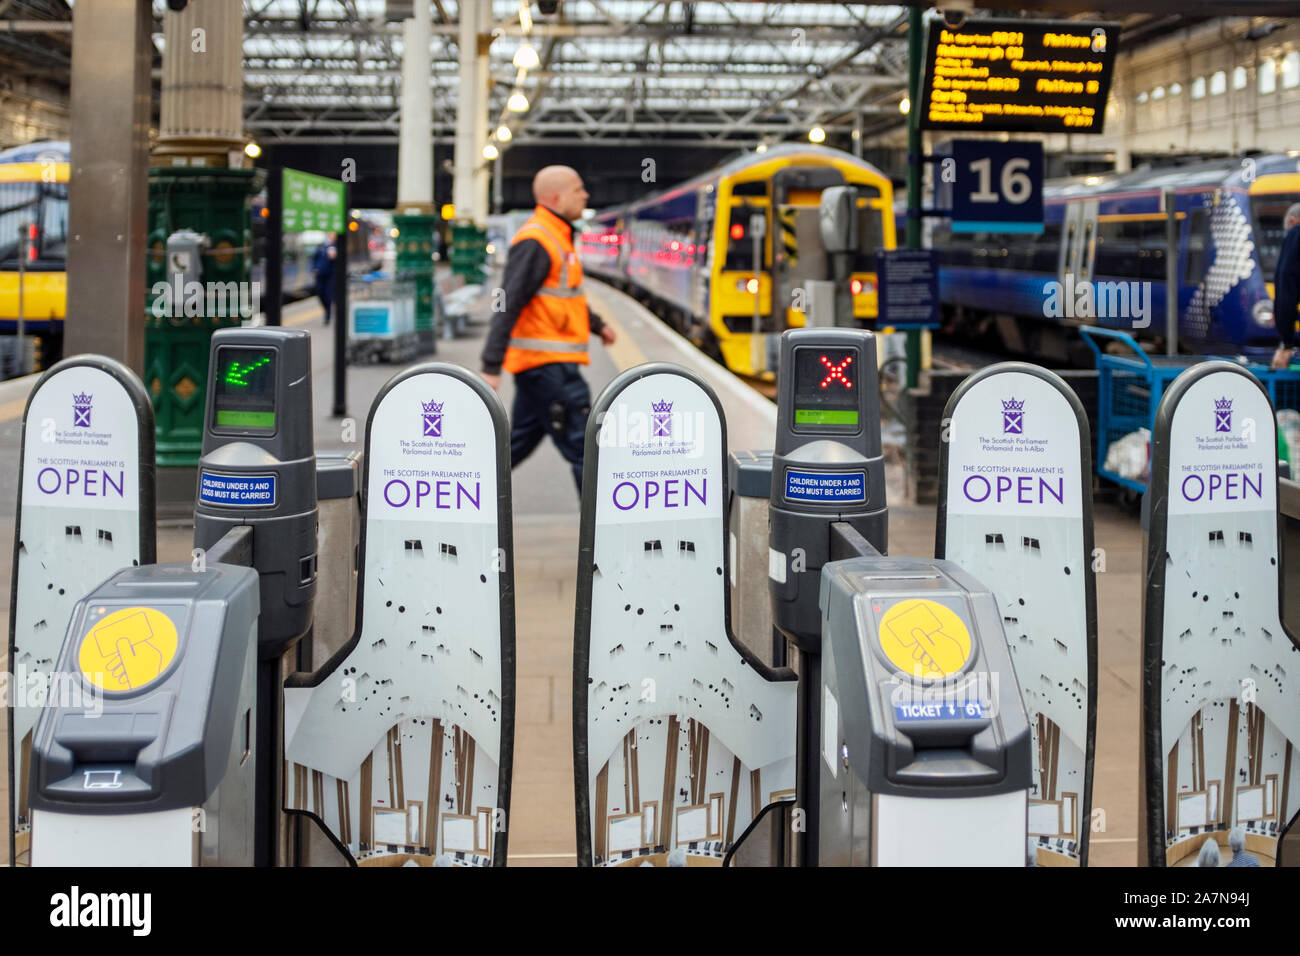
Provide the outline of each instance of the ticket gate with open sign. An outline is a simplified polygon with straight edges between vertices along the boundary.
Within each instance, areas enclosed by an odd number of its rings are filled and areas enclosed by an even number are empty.
[[[81,600],[74,608],[66,639],[53,671],[53,695],[37,720],[32,746],[32,866],[149,866],[252,865],[256,727],[255,688],[258,576],[251,568],[214,563],[199,573],[187,564],[124,568]]]

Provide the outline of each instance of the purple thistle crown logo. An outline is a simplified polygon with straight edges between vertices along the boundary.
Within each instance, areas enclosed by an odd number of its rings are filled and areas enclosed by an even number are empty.
[[[1226,433],[1231,432],[1232,428],[1231,420],[1232,418],[1232,400],[1225,397],[1215,401],[1215,432]]]
[[[1002,401],[1003,429],[1003,434],[1024,434],[1024,401],[1017,401],[1012,397]]]
[[[671,415],[672,403],[664,400],[652,404],[652,437],[672,438],[672,426]]]
[[[423,418],[423,436],[428,437],[442,437],[443,404],[432,400],[428,402],[422,402]]]
[[[86,393],[73,395],[73,408],[74,414],[73,423],[74,427],[91,427],[91,416],[93,395]]]

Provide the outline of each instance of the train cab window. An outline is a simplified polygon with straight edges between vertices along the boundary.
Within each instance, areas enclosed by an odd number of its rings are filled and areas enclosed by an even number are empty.
[[[37,220],[39,213],[39,184],[30,182],[0,183],[0,261],[16,259],[19,242],[20,227]]]
[[[1251,203],[1255,240],[1261,270],[1267,281],[1273,280],[1285,232],[1284,225],[1285,212],[1290,205],[1300,201],[1300,194],[1283,195],[1259,195],[1251,198]]]
[[[752,196],[767,197],[767,182],[764,180],[756,180],[758,181],[734,183],[731,191],[733,196]]]
[[[727,271],[755,271],[754,252],[754,240],[750,230],[750,219],[753,214],[765,215],[765,211],[760,207],[742,203],[731,206],[728,224],[728,239],[726,259],[723,268]],[[765,239],[760,242],[760,258],[765,258]],[[766,267],[761,263],[757,267],[760,270]]]
[[[29,262],[29,268],[39,271],[55,268],[63,269],[66,258],[68,212],[67,183],[12,182],[0,184],[0,261],[15,261],[18,253],[20,227],[35,227],[36,260]]]

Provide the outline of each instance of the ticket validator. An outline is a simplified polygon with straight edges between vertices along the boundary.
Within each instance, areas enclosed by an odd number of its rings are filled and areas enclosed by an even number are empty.
[[[29,799],[33,811],[32,862],[34,866],[136,866],[253,865],[256,629],[258,616],[258,576],[249,568],[216,563],[197,573],[187,563],[125,567],[76,604],[33,738]]]
[[[289,652],[311,627],[317,575],[317,479],[313,440],[310,336],[306,331],[277,328],[230,328],[217,331],[211,338],[209,380],[195,514],[196,562],[215,554],[220,560],[247,561],[259,574],[260,616],[258,631],[257,865],[273,865],[286,859],[280,808],[282,757],[281,693],[285,676],[296,668]]]
[[[1031,774],[1029,729],[996,604],[988,589],[950,561],[886,557],[887,521],[874,340],[870,332],[843,329],[787,330],[782,339],[770,520],[770,582],[775,625],[796,649],[800,684],[796,806],[807,814],[796,858],[804,865],[919,865],[932,864],[1025,865],[1027,795]]]

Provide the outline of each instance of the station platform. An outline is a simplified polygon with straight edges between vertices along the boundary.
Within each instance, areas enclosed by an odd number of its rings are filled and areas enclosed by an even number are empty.
[[[575,820],[571,730],[574,604],[578,554],[579,502],[568,466],[548,441],[513,473],[517,643],[517,702],[509,849],[510,865],[562,866],[575,864]],[[1099,500],[1095,510],[1096,546],[1104,551],[1106,572],[1097,575],[1099,665],[1098,718],[1090,864],[1129,867],[1137,863],[1140,644],[1141,536],[1136,515]],[[775,405],[680,338],[632,298],[589,277],[587,284],[590,306],[616,330],[619,341],[605,349],[593,338],[590,366],[584,371],[594,399],[619,372],[651,360],[675,363],[699,373],[716,392],[725,412],[729,449],[771,449],[776,421]],[[316,448],[351,451],[362,448],[367,412],[376,393],[401,367],[381,364],[349,367],[347,409],[355,427],[345,431],[343,420],[332,415],[333,328],[324,325],[320,307],[312,300],[285,306],[284,326],[304,328],[314,335],[313,370]],[[23,406],[36,376],[0,384],[0,570],[6,581],[12,577],[12,541]],[[935,508],[905,502],[902,464],[888,469],[891,554],[927,556],[934,554]],[[461,338],[437,340],[437,355],[420,359],[455,363],[476,371],[490,316],[485,301]],[[167,519],[159,524],[158,561],[189,561],[193,522]],[[499,395],[508,410],[513,398],[511,376],[505,375]],[[7,763],[0,779],[3,801],[9,801]],[[7,863],[7,841],[0,841],[0,863]],[[8,616],[9,593],[0,597]]]

